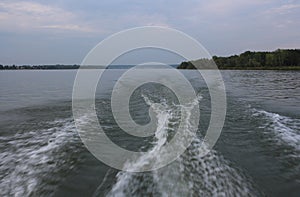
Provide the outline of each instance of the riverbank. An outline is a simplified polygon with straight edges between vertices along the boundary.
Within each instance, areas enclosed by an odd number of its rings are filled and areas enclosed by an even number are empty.
[[[289,71],[300,71],[300,66],[296,66],[282,67],[245,67],[239,66],[241,67],[218,67],[219,70],[272,70]],[[186,68],[180,68],[178,65],[177,69],[183,69],[192,70],[197,68],[190,68],[192,67]],[[201,68],[202,71],[202,69],[205,70],[209,70],[209,68]]]
[[[255,52],[247,51],[238,55],[234,55],[226,57],[222,57],[214,56],[210,59],[201,59],[185,62],[183,62],[176,68],[181,69],[211,69],[217,67],[222,70],[300,70],[300,49],[278,49],[278,50],[271,52],[266,51],[262,52]]]

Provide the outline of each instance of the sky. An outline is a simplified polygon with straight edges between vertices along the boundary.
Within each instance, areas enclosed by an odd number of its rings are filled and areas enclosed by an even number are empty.
[[[189,0],[156,0],[152,1],[140,0],[53,0],[34,0],[30,1],[10,0],[0,0],[0,64],[14,64],[18,65],[33,64],[80,64],[89,51],[97,44],[107,37],[122,30],[135,27],[148,25],[163,26],[177,29],[193,37],[207,49],[211,55],[225,56],[242,53],[247,50],[268,51],[280,48],[300,48],[300,0]]]

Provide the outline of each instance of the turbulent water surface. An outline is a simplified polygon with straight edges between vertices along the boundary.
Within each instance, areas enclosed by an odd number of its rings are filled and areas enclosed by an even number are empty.
[[[227,93],[227,112],[225,124],[221,136],[213,150],[202,158],[199,153],[203,137],[208,126],[210,115],[210,98],[207,87],[196,71],[181,71],[194,87],[197,94],[201,115],[200,124],[194,140],[185,152],[173,163],[155,171],[140,173],[123,172],[109,167],[100,162],[85,148],[77,132],[72,115],[71,102],[72,89],[76,71],[0,71],[0,78],[0,196],[7,196],[136,196],[299,196],[300,192],[300,72],[294,71],[222,71]],[[121,147],[131,150],[139,151],[144,150],[146,154],[134,162],[128,160],[123,168],[142,169],[146,162],[154,158],[158,162],[163,159],[163,155],[154,154],[173,137],[180,121],[182,107],[171,90],[158,84],[144,84],[136,90],[130,99],[130,114],[137,123],[142,125],[151,121],[148,114],[149,107],[152,107],[157,118],[157,124],[154,136],[140,138],[131,136],[121,130],[114,120],[110,105],[110,96],[114,83],[125,70],[107,70],[98,86],[96,97],[96,109],[99,121],[109,138]],[[192,115],[187,107],[186,125],[188,125]],[[89,115],[82,116],[82,122],[89,123]]]

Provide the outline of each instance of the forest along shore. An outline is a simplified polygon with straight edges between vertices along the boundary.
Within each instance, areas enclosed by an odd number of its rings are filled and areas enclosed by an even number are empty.
[[[226,69],[239,70],[300,70],[300,49],[279,49],[272,52],[255,52],[247,51],[239,55],[235,55],[227,57],[219,57],[215,56],[211,59],[201,59],[187,62],[183,62],[176,68],[181,69],[196,69],[196,67],[199,69],[211,69],[215,62],[219,69],[226,70]]]
[[[196,69],[195,64],[198,69],[209,69],[214,68],[217,64],[218,69],[225,70],[300,70],[300,49],[279,49],[272,52],[255,52],[247,51],[239,55],[235,55],[227,57],[223,57],[213,56],[212,59],[202,59],[191,61],[183,62],[178,65],[170,65],[179,69]],[[79,69],[81,66],[76,64],[72,65],[65,65],[61,64],[51,65],[4,65],[0,64],[0,70],[54,70],[75,69]],[[133,67],[136,65],[110,65],[109,67],[103,66],[99,66],[93,65],[89,66],[85,66],[80,68],[91,69],[128,69]]]

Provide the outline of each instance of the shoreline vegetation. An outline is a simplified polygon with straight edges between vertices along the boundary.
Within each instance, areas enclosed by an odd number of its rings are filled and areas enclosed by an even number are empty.
[[[255,52],[247,51],[239,55],[235,55],[224,57],[213,56],[212,59],[202,59],[191,61],[183,62],[179,65],[173,65],[175,68],[180,69],[198,69],[216,69],[215,64],[221,70],[300,70],[300,49],[277,49],[276,51],[270,52]],[[76,64],[72,65],[65,65],[61,64],[51,65],[23,65],[19,66],[15,65],[0,65],[0,70],[62,70],[79,69],[81,66]],[[115,65],[112,66],[107,67],[111,69],[126,68],[130,68],[135,65]],[[85,69],[104,69],[104,66],[84,66]]]
[[[213,56],[212,59],[202,59],[191,61],[183,62],[176,68],[181,69],[210,69],[215,68],[215,65],[217,65],[218,69],[223,70],[300,70],[300,49],[277,49],[276,51],[270,52],[255,52],[247,51],[239,55],[235,55],[227,57],[221,57]]]

